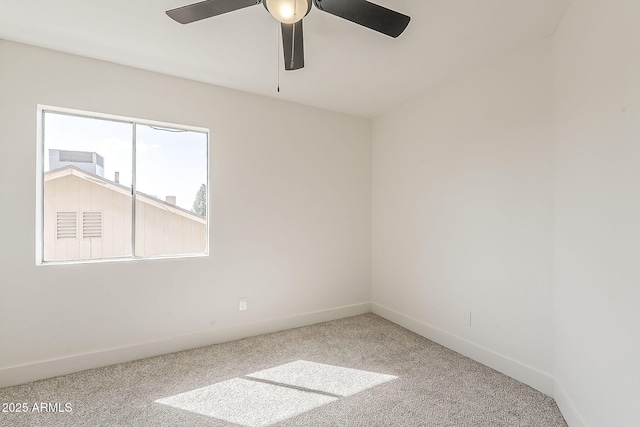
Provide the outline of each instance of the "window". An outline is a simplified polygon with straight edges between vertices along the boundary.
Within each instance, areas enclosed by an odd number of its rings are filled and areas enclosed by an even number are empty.
[[[41,176],[38,189],[38,258],[39,263],[115,259],[205,255],[208,250],[207,208],[208,166],[208,130],[48,107],[39,107],[40,132],[38,165]]]

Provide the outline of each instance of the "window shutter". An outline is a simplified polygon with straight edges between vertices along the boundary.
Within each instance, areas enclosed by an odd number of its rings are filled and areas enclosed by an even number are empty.
[[[76,234],[77,227],[76,212],[57,212],[56,217],[56,239],[74,239],[78,236]]]
[[[83,238],[102,238],[102,212],[83,212]]]

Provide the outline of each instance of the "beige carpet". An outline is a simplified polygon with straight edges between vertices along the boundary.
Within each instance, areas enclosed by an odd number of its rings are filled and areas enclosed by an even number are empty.
[[[527,386],[372,314],[349,318],[262,336],[92,370],[0,390],[0,403],[26,403],[27,413],[0,413],[0,426],[362,426],[567,426],[553,399]]]

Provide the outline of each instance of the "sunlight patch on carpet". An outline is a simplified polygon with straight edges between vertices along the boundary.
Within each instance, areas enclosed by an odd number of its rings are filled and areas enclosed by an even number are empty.
[[[342,397],[350,396],[397,378],[396,376],[299,360],[250,374],[243,378],[236,378],[157,400],[154,402],[175,408],[226,421],[247,427],[266,427],[338,400]]]

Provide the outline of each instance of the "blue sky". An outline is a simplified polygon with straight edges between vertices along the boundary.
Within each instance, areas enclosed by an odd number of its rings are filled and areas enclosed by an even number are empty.
[[[137,125],[136,151],[137,167],[137,190],[164,200],[167,195],[176,195],[178,206],[191,210],[197,192],[201,185],[207,183],[207,134],[190,131],[173,132],[145,125]],[[116,171],[120,172],[120,184],[131,186],[132,166],[132,143],[133,125],[127,123],[47,112],[45,116],[44,160],[45,171],[49,170],[48,159],[48,149],[56,149],[95,152],[104,157],[104,177],[112,181]]]

